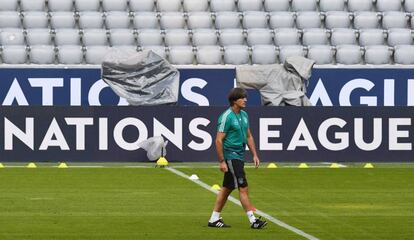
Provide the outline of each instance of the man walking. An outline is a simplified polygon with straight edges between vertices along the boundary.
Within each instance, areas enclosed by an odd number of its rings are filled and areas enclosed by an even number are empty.
[[[254,212],[255,209],[251,203],[248,196],[248,185],[244,170],[244,156],[246,144],[249,148],[253,156],[253,160],[256,168],[259,167],[260,161],[257,155],[254,140],[249,127],[249,123],[248,114],[241,109],[246,108],[247,94],[245,90],[240,88],[235,88],[230,91],[228,98],[230,106],[225,112],[220,115],[218,122],[218,129],[215,143],[221,171],[224,172],[223,186],[217,196],[213,212],[207,226],[221,228],[230,226],[224,223],[220,215],[229,195],[235,188],[239,188],[239,195],[240,201],[245,211],[253,229],[260,229],[266,226],[267,222],[255,217]]]

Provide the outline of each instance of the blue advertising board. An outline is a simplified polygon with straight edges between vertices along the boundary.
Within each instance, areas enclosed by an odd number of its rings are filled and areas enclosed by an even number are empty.
[[[127,105],[126,101],[115,95],[112,91],[101,79],[100,69],[94,68],[89,69],[55,68],[50,69],[40,68],[0,68],[0,100],[3,106],[15,105],[48,106],[102,106]],[[414,106],[414,69],[384,69],[362,68],[358,69],[348,68],[315,68],[310,79],[307,94],[313,104],[317,106]],[[190,69],[180,69],[180,92],[178,106],[228,106],[226,96],[229,90],[235,86],[235,69],[228,68],[212,69],[188,68]],[[260,96],[258,90],[249,90],[249,106],[261,106]]]
[[[93,69],[38,69],[22,68],[16,69],[0,68],[0,100],[3,106],[17,105],[22,106],[99,106],[129,105],[124,99],[120,99],[108,86],[101,78],[101,69]],[[178,105],[195,106],[222,106],[227,105],[227,95],[229,90],[234,87],[234,83],[235,69],[180,69],[180,91]]]
[[[0,107],[0,162],[11,161],[76,161],[84,162],[101,161],[122,162],[147,161],[146,152],[138,147],[139,142],[153,136],[162,136],[169,141],[167,148],[167,159],[174,162],[217,162],[214,141],[216,133],[217,117],[227,108],[223,107],[182,107],[178,106],[134,107],[38,107]],[[255,140],[259,155],[262,161],[292,162],[406,162],[413,161],[414,125],[414,107],[253,107],[246,110],[249,114],[250,127]],[[247,155],[246,160],[251,161],[251,156]]]

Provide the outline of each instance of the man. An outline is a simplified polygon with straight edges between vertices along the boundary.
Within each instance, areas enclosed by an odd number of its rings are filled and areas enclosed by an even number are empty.
[[[230,91],[228,98],[230,104],[230,108],[220,115],[218,122],[218,130],[215,143],[221,172],[224,172],[223,186],[217,196],[213,212],[207,226],[221,228],[230,226],[224,223],[220,217],[220,213],[224,206],[230,193],[236,188],[238,188],[240,201],[245,211],[253,229],[260,229],[266,226],[267,222],[255,217],[253,213],[255,209],[251,203],[248,196],[248,185],[244,170],[244,156],[246,144],[247,144],[253,156],[253,160],[256,168],[259,167],[260,161],[257,155],[254,141],[249,126],[249,121],[247,113],[241,109],[246,108],[247,94],[245,90],[240,88],[235,88]]]

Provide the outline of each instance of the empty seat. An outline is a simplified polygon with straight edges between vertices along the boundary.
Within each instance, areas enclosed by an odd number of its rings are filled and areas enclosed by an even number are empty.
[[[193,45],[195,46],[212,45],[216,45],[218,41],[216,31],[212,29],[194,29],[192,33],[192,37]]]
[[[408,26],[408,22],[409,18],[405,13],[401,12],[392,11],[390,12],[384,12],[383,15],[382,20],[382,24],[383,28],[387,29],[396,28],[407,28]]]
[[[47,2],[44,0],[20,0],[20,9],[23,11],[44,11],[46,10],[46,6],[45,2]]]
[[[316,11],[317,9],[317,0],[292,0],[292,10],[295,11]]]
[[[340,11],[333,11],[331,12],[326,12],[325,17],[325,24],[326,28],[330,29],[335,28],[350,28],[351,26],[351,20],[352,18],[348,12]]]
[[[189,29],[206,28],[211,28],[213,27],[213,23],[211,14],[208,12],[189,12],[187,16],[187,25]]]
[[[277,56],[276,47],[273,45],[254,45],[256,46],[252,46],[252,63],[255,64],[275,64],[277,61]]]
[[[354,14],[354,26],[356,29],[373,28],[378,28],[379,26],[379,22],[381,18],[382,17],[375,12],[357,12],[355,13]]]
[[[363,11],[372,11],[373,9],[373,0],[348,0],[348,11],[352,12]]]
[[[53,11],[51,12],[58,11],[72,11],[73,9],[73,0],[48,0],[48,7],[49,11]]]
[[[279,49],[279,59],[280,63],[284,63],[287,58],[293,56],[300,56],[304,57],[305,55],[305,51],[302,45],[287,45],[285,46],[281,46]]]
[[[263,1],[261,0],[238,0],[237,2],[238,10],[242,12],[247,11],[262,11],[263,9]]]
[[[158,15],[154,12],[135,12],[133,21],[135,29],[157,29],[159,28],[159,24],[157,16]]]
[[[326,64],[333,64],[334,62],[334,51],[331,46],[327,45],[314,45],[308,47],[308,51],[307,58],[311,59],[315,61],[315,64],[321,65]]]
[[[383,45],[385,42],[385,34],[383,30],[381,29],[362,29],[364,30],[360,30],[359,37],[359,43],[361,46],[376,45]]]
[[[17,11],[18,7],[18,0],[3,0],[0,6],[0,11]]]
[[[273,43],[273,36],[272,32],[268,29],[260,28],[253,28],[247,30],[247,42],[249,46],[258,45],[269,45]]]
[[[108,44],[107,37],[107,33],[105,29],[85,29],[84,31],[83,29],[82,39],[84,46],[101,45],[106,45]]]
[[[143,29],[138,31],[138,43],[140,46],[151,45],[155,45],[155,46],[159,45],[163,45],[163,39],[160,31],[155,29]]]
[[[254,28],[268,28],[268,14],[262,11],[248,11],[243,13],[243,18],[242,23],[243,21],[243,26],[245,29]]]
[[[55,30],[55,34],[54,41],[55,39],[55,44],[59,46],[64,45],[80,45],[81,43],[79,33],[80,32],[76,29],[57,29]]]
[[[27,57],[26,46],[20,45],[11,45],[9,46],[3,46],[2,51],[2,55],[3,63],[10,64],[22,64],[26,63]]]
[[[236,9],[236,5],[234,0],[211,0],[210,3],[210,7],[212,12],[230,11],[235,11]]]
[[[166,58],[167,57],[166,50],[164,46],[154,45],[147,45],[149,46],[144,46],[143,45],[142,50],[151,50],[155,53],[163,58]]]
[[[86,0],[88,1],[82,0],[75,0],[75,9],[78,11],[99,11],[100,7],[100,0]]]
[[[249,51],[247,46],[243,45],[231,45],[224,47],[224,64],[240,65],[245,64],[249,64]]]
[[[21,23],[20,14],[19,12],[9,11],[0,12],[0,28],[17,28],[21,27]]]
[[[185,28],[185,20],[184,16],[182,12],[164,12],[160,14],[160,25],[162,29],[181,29]]]
[[[219,31],[219,41],[221,46],[232,45],[243,45],[244,43],[244,33],[242,29],[224,29]]]
[[[104,58],[106,54],[110,51],[110,47],[106,46],[89,46],[85,48],[85,60],[87,64],[93,64],[98,65],[102,64]]]
[[[35,45],[52,45],[52,36],[50,30],[45,28],[41,28],[39,29],[31,29],[27,30],[26,34],[27,44],[32,46]]]
[[[105,23],[107,28],[111,29],[118,28],[129,28],[130,24],[130,17],[128,12],[124,11],[112,11],[106,13]]]
[[[191,46],[173,46],[169,48],[169,55],[168,59],[171,64],[182,65],[194,64],[195,57],[193,49]]]
[[[333,11],[343,11],[345,7],[345,0],[320,0],[319,4],[320,10],[320,11],[324,12]]]
[[[412,45],[413,43],[412,31],[410,29],[406,29],[406,28],[401,29],[395,28],[397,29],[390,29],[388,32],[388,36],[387,41],[389,46],[406,45]]]
[[[113,46],[112,49],[118,49],[125,52],[136,53],[138,50],[137,46],[129,45],[120,45],[118,46]]]
[[[400,46],[396,46],[394,52],[394,62],[397,64],[406,64],[404,65],[414,64],[414,46],[410,45],[398,45]]]
[[[154,11],[155,4],[153,0],[129,0],[129,6],[131,11],[136,12],[150,12]]]
[[[405,0],[404,3],[404,8],[405,12],[414,12],[414,0]]]
[[[183,29],[171,29],[165,31],[165,42],[166,46],[181,46],[190,45],[190,38],[187,31]]]
[[[79,12],[79,27],[83,29],[92,28],[103,28],[104,26],[104,22],[102,13],[98,12],[89,11]]]
[[[274,41],[275,45],[279,46],[288,45],[299,45],[300,43],[301,34],[299,30],[298,29],[288,28],[282,28],[280,29],[275,29],[274,32]]]
[[[6,28],[0,30],[0,45],[25,45],[25,41],[24,36],[22,29],[18,28]]]
[[[75,28],[76,26],[76,21],[75,16],[73,12],[50,12],[50,21],[51,27],[55,29],[58,28]]]
[[[366,65],[367,64],[372,64],[376,65],[383,64],[388,64],[390,63],[390,59],[392,52],[391,52],[389,47],[388,46],[380,45],[376,45],[374,46],[368,46],[365,48],[365,52],[364,56]]]
[[[23,19],[23,27],[26,28],[48,28],[48,16],[47,12],[39,11],[40,12],[34,11],[30,11],[32,12],[26,12],[22,13]]]
[[[331,43],[333,46],[342,45],[356,45],[357,43],[357,34],[355,30],[347,28],[339,28],[337,29],[332,29],[331,32]]]
[[[109,33],[110,33],[110,41],[112,46],[118,46],[127,45],[131,46],[132,45],[136,46],[134,30],[128,29],[111,29]]]
[[[360,46],[356,45],[340,45],[336,47],[336,62],[339,64],[344,64],[348,65],[357,64],[361,64],[362,62],[362,52]]]
[[[157,8],[159,12],[178,12],[182,10],[181,1],[182,0],[157,0],[156,3]]]
[[[400,0],[376,0],[376,3],[377,11],[382,11],[380,12],[387,11],[401,11],[402,3],[402,1]]]
[[[102,2],[102,6],[104,11],[126,11],[128,6],[127,0],[101,0]]]
[[[217,14],[216,12],[215,25],[217,29],[234,28],[238,28],[241,26],[240,23],[240,17],[239,13],[235,12],[218,12]]]
[[[264,5],[265,11],[270,12],[287,11],[289,11],[290,5],[290,0],[264,0]]]
[[[270,28],[274,29],[279,28],[293,28],[295,25],[295,14],[292,12],[271,12],[270,15],[269,24]]]
[[[54,46],[48,45],[37,45],[33,46],[30,46],[29,57],[31,63],[38,64],[53,64],[55,61],[56,55]]]
[[[208,11],[209,3],[209,1],[207,0],[184,0],[183,3],[183,7],[185,12],[203,12]]]
[[[315,28],[310,28],[312,29],[307,29],[303,30],[302,41],[303,41],[303,45],[324,45],[328,44],[328,34],[326,30],[325,29]]]
[[[296,23],[297,28],[301,29],[308,28],[318,28],[322,26],[321,20],[322,22],[321,15],[318,13],[320,12],[300,12],[297,14]]]
[[[81,64],[83,60],[83,51],[81,46],[73,45],[65,45],[63,46],[59,46],[57,49],[57,57],[58,63],[63,64]]]
[[[222,63],[222,52],[220,47],[216,45],[212,45],[214,46],[203,46],[197,47],[196,58],[198,64],[209,65],[217,65]]]

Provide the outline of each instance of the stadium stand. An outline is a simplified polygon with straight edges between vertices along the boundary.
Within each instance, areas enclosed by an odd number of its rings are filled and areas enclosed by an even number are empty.
[[[56,12],[51,12],[49,13],[50,17],[50,26],[52,29],[67,28],[76,28],[76,17],[75,13],[68,11],[58,11]]]
[[[207,45],[205,46],[201,46],[197,47],[196,52],[196,58],[198,63],[200,64],[211,65],[215,65],[222,64],[222,52],[220,47],[216,45],[212,45],[208,46]]]
[[[49,11],[54,12],[68,12],[73,10],[73,0],[48,0],[48,7]]]
[[[412,29],[414,25],[414,0],[408,0],[268,0],[84,0],[4,0],[0,6],[0,44],[3,62],[30,63],[35,58],[38,64],[37,51],[49,51],[48,47],[36,49],[41,45],[54,46],[57,58],[51,63],[89,63],[98,61],[87,61],[86,57],[96,56],[92,47],[102,46],[101,51],[113,47],[143,50],[150,46],[167,57],[172,52],[177,56],[177,62],[190,62],[189,53],[180,55],[184,48],[171,49],[172,46],[181,46],[192,47],[192,64],[222,63],[229,64],[236,53],[244,56],[242,63],[261,64],[279,62],[275,55],[282,59],[294,52],[314,59],[319,54],[324,56],[317,60],[317,64],[355,64],[371,63],[371,52],[384,52],[382,60],[388,59],[388,64],[406,64],[410,62],[400,51],[413,44]],[[68,49],[76,49],[74,56],[68,56]],[[204,49],[215,49],[211,55],[203,57],[208,51]],[[385,48],[392,56],[386,59]],[[16,50],[16,58],[8,55]],[[270,51],[265,58],[265,48]],[[242,45],[237,47],[227,48],[231,45]],[[25,48],[26,58],[21,51]],[[88,46],[87,50],[79,46]],[[79,62],[79,55],[84,58]],[[360,61],[358,56],[362,53]]]
[[[212,29],[194,29],[192,32],[192,39],[193,45],[197,47],[198,46],[213,45],[217,45],[218,43],[218,38],[216,30]]]

